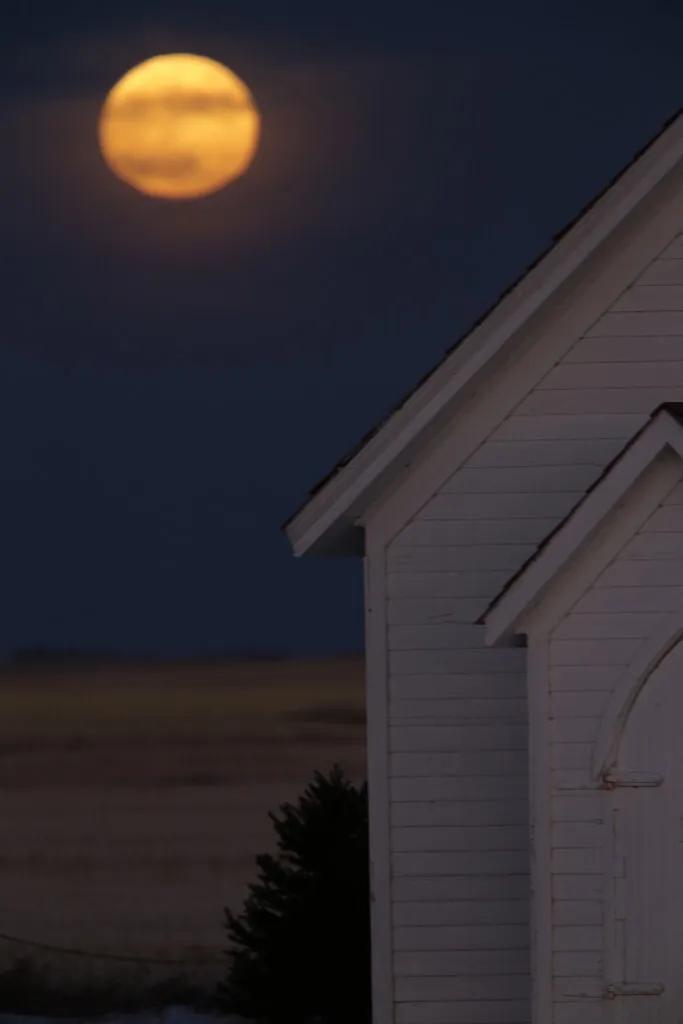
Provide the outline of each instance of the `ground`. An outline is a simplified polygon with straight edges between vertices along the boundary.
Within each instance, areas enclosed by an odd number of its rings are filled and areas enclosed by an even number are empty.
[[[286,800],[294,800],[316,769],[326,770],[338,760],[356,782],[365,777],[363,667],[360,659],[349,659],[117,665],[26,665],[0,671],[0,819],[4,823],[0,861],[0,934],[45,944],[124,956],[190,961],[192,977],[208,985],[224,971],[223,907],[240,908],[247,884],[255,875],[254,856],[273,847],[273,829],[266,813]],[[128,971],[155,978],[185,971],[173,964],[140,966],[43,950],[0,938],[1,964],[28,954],[61,973]]]

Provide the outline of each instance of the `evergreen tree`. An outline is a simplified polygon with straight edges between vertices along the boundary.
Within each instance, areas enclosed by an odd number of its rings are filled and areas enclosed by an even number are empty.
[[[369,869],[367,784],[357,788],[344,778],[342,769],[336,764],[326,777],[318,771],[296,805],[283,804],[279,814],[269,813],[277,835],[278,854],[257,856],[258,880],[250,885],[242,913],[237,916],[226,908],[226,929],[232,945],[226,981],[219,989],[224,1010],[276,1024],[366,1024],[370,1019]]]

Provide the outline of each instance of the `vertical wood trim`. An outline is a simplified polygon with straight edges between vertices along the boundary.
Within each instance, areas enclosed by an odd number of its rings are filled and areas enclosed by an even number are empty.
[[[551,790],[552,768],[550,719],[550,643],[547,633],[531,634],[527,651],[527,676],[529,719],[529,763],[531,851],[531,953],[532,975],[532,1024],[551,1024],[553,1017],[552,990],[552,895],[551,850],[552,807]]]
[[[368,536],[366,540],[367,555],[364,559],[367,735],[367,763],[369,806],[372,960],[373,1024],[393,1024],[394,1014],[391,879],[389,757],[388,728],[388,676],[386,602],[386,548]]]

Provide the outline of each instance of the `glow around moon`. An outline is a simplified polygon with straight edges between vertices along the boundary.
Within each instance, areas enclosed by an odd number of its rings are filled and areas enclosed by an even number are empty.
[[[103,106],[99,123],[99,141],[104,158],[116,175],[141,192],[168,199],[196,198],[216,191],[245,172],[254,157],[260,135],[260,117],[251,94],[244,82],[225,66],[209,58],[188,54],[168,54],[151,58],[129,71],[111,90]]]

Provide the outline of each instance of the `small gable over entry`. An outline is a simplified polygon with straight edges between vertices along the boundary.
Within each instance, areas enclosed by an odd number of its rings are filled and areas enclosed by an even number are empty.
[[[562,998],[597,998],[618,1002],[617,1015],[598,1018],[628,1024],[652,1020],[667,1024],[683,1019],[683,977],[680,960],[683,938],[683,609],[656,591],[676,590],[683,551],[683,404],[662,404],[482,616],[489,645],[506,645],[527,637],[532,769],[532,815],[538,872],[535,939],[552,950],[554,992]],[[568,941],[580,947],[587,974],[583,983],[562,975]],[[570,936],[561,922],[592,921]],[[591,904],[584,881],[592,877],[599,881]],[[553,894],[563,886],[562,921]]]

